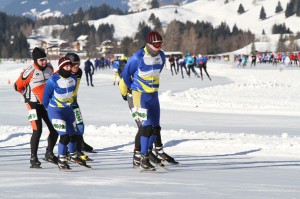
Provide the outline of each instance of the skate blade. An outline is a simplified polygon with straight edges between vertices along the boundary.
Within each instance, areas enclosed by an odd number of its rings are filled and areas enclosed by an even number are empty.
[[[149,170],[151,169],[146,169],[140,168],[140,173],[154,173],[158,171],[159,170],[153,169]]]
[[[68,172],[72,171],[72,169],[70,168],[59,168],[59,171]]]
[[[32,166],[31,164],[30,168],[37,169],[41,169],[42,167],[40,165],[36,166]]]
[[[50,159],[43,158],[44,161],[55,164],[56,166],[58,163],[59,162],[55,162]]]
[[[92,167],[91,166],[87,164],[83,164],[78,162],[73,162],[76,164],[80,166],[86,167],[87,168],[92,169]]]

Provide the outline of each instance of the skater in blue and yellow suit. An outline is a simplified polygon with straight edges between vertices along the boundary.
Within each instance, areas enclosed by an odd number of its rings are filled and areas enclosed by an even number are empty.
[[[149,154],[148,149],[151,148],[161,128],[160,125],[160,106],[158,97],[159,81],[159,77],[165,63],[165,56],[164,52],[160,50],[162,45],[162,38],[159,33],[155,31],[151,31],[147,36],[147,42],[146,46],[135,53],[129,60],[122,73],[122,77],[125,83],[129,93],[132,93],[134,107],[132,113],[135,119],[138,118],[142,122],[140,142],[141,146],[141,162],[140,166],[144,169],[149,170],[155,170],[155,168],[149,161]]]
[[[47,81],[44,93],[43,100],[43,106],[47,109],[49,118],[54,128],[58,133],[60,137],[58,145],[58,167],[61,169],[71,169],[67,163],[67,152],[68,150],[70,154],[70,158],[68,158],[71,161],[78,161],[76,150],[76,129],[75,116],[71,105],[74,101],[73,94],[75,90],[77,83],[77,77],[70,72],[73,66],[71,61],[68,57],[63,57],[58,61],[59,68],[58,73],[53,76]]]

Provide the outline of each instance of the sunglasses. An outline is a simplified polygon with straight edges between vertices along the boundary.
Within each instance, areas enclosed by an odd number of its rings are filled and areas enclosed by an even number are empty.
[[[152,45],[156,48],[161,48],[162,46],[162,42],[155,42],[150,44]]]

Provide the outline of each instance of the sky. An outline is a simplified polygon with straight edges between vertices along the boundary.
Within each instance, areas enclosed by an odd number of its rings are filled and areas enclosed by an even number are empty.
[[[169,69],[165,68],[162,73],[159,94],[161,114],[162,137],[165,151],[181,163],[180,167],[167,164],[167,169],[160,168],[154,173],[141,173],[138,169],[132,168],[133,141],[137,128],[130,116],[127,104],[122,98],[117,87],[113,85],[113,69],[96,71],[94,77],[94,87],[87,87],[84,77],[81,81],[78,98],[85,124],[85,141],[95,148],[96,153],[88,154],[94,161],[90,163],[94,170],[71,164],[72,172],[62,172],[54,165],[42,160],[45,152],[48,130],[44,127],[38,155],[42,163],[42,169],[29,169],[29,145],[31,130],[27,120],[27,111],[20,95],[13,90],[12,86],[19,73],[30,63],[15,63],[8,61],[0,64],[0,160],[0,198],[151,198],[155,197],[166,198],[218,198],[227,199],[238,198],[265,199],[298,198],[299,194],[300,139],[299,134],[300,107],[298,101],[300,96],[299,67],[285,67],[280,72],[280,66],[264,65],[259,64],[254,68],[239,68],[228,63],[209,61],[208,69],[212,82],[204,75],[203,81],[193,76],[189,78],[184,74],[184,79],[179,75],[172,76]],[[53,66],[57,68],[57,61],[52,61]],[[53,151],[57,154],[57,146]]]

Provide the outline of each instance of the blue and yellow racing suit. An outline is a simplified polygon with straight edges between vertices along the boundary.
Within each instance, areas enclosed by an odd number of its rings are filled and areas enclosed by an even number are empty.
[[[157,136],[153,132],[153,128],[160,128],[160,106],[158,96],[159,82],[160,78],[159,77],[162,70],[165,64],[165,55],[163,51],[159,51],[158,55],[153,57],[147,52],[146,47],[137,52],[130,58],[125,67],[122,73],[122,77],[126,85],[126,87],[132,91],[133,102],[134,106],[134,110],[132,110],[132,114],[135,119],[137,118],[141,120],[142,126],[142,135],[140,139],[141,145],[141,154],[148,154],[148,148],[152,147],[153,143]]]
[[[48,113],[49,118],[53,126],[60,136],[60,140],[58,146],[58,155],[66,155],[67,150],[70,152],[76,152],[76,141],[75,137],[76,133],[76,129],[75,118],[73,110],[71,106],[74,100],[73,94],[75,90],[77,83],[77,79],[75,75],[71,75],[70,77],[66,78],[61,77],[58,73],[49,79],[46,84],[45,91],[44,89],[43,103]]]

